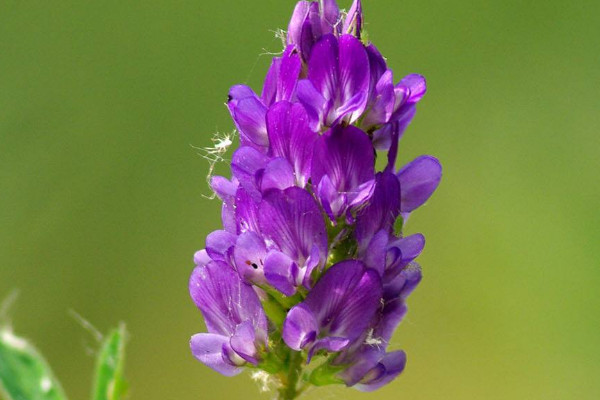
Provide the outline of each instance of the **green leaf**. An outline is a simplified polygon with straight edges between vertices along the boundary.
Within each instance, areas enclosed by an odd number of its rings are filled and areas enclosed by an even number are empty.
[[[38,351],[26,340],[14,335],[8,327],[0,327],[0,393],[4,393],[7,398],[13,400],[66,400],[66,397],[59,383],[54,376],[48,364]]]
[[[111,332],[102,345],[100,352],[97,359],[96,372],[96,378],[93,396],[93,400],[119,400],[124,398],[127,388],[123,375],[124,365],[126,332],[125,327],[122,323],[119,328]]]

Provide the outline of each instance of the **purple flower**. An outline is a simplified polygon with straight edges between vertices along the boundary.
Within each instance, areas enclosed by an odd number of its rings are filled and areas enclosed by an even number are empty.
[[[334,360],[333,365],[346,366],[338,375],[348,386],[354,386],[361,391],[372,391],[388,383],[402,372],[406,363],[406,354],[402,351],[387,352],[388,343],[394,331],[402,320],[406,313],[406,300],[408,296],[415,288],[421,280],[421,271],[419,266],[414,264],[404,270],[394,279],[384,283],[382,302],[383,307],[379,309],[377,315],[371,321],[370,327],[354,345],[346,349]]]
[[[210,186],[222,202],[222,228],[207,235],[204,248],[194,255],[195,268],[190,279],[190,295],[203,314],[208,332],[194,335],[191,340],[192,354],[212,369],[226,375],[235,375],[246,365],[266,371],[277,385],[282,399],[293,399],[301,390],[298,385],[342,383],[364,391],[372,391],[392,381],[406,366],[406,353],[388,344],[407,311],[407,298],[421,280],[421,268],[415,261],[426,245],[423,234],[404,235],[403,225],[407,217],[430,198],[441,180],[441,164],[433,156],[421,156],[396,170],[399,140],[415,115],[416,105],[426,92],[425,78],[413,73],[394,85],[393,73],[373,43],[360,42],[363,23],[361,0],[354,0],[348,13],[340,12],[335,0],[299,1],[294,11],[282,55],[273,59],[260,95],[245,84],[231,87],[227,105],[240,137],[240,145],[231,156],[231,178],[212,176]],[[376,168],[376,157],[384,157],[382,170]]]
[[[295,350],[309,349],[309,359],[316,351],[323,350],[336,352],[345,348],[360,336],[368,326],[379,306],[382,295],[382,288],[380,276],[373,270],[367,269],[361,262],[349,260],[332,266],[309,293],[305,300],[290,310],[283,326],[283,339],[288,346]]]
[[[244,85],[235,85],[229,90],[227,106],[240,134],[240,141],[243,146],[253,147],[260,151],[264,151],[268,145],[267,127],[265,118],[269,106],[279,101],[291,100],[295,98],[296,87],[301,68],[301,61],[293,46],[288,46],[281,57],[274,58],[266,77],[261,98],[252,89]]]
[[[320,3],[311,1],[299,1],[296,6],[289,24],[287,39],[288,44],[294,45],[302,55],[302,58],[307,62],[310,58],[313,46],[323,35],[339,33],[339,22],[340,12],[335,0],[324,0]]]
[[[359,390],[367,392],[375,390],[385,385],[393,380],[403,371],[406,364],[406,355],[404,351],[396,351],[387,353],[373,348],[367,348],[358,357],[359,361],[355,363],[352,367],[344,371],[340,376],[348,386],[353,386]]]
[[[354,0],[352,5],[345,18],[342,30],[345,33],[352,34],[359,39],[361,38],[362,24],[363,17],[362,12],[362,7],[361,0]]]
[[[285,101],[281,101],[272,106],[269,110],[266,116],[270,146],[269,154],[274,157],[281,157],[288,161],[292,168],[296,184],[301,187],[305,186],[311,174],[311,164],[313,157],[313,148],[318,138],[318,134],[310,129],[308,116],[303,106],[298,103],[292,103]]]
[[[302,285],[310,289],[311,284],[311,275],[314,269],[323,267],[327,256],[327,237],[326,230],[322,215],[318,205],[310,193],[303,189],[294,186],[283,191],[279,190],[272,190],[267,193],[259,208],[259,223],[264,236],[271,244],[271,250],[265,262],[265,273],[268,281],[278,290],[287,295],[292,295],[295,291],[295,287]]]
[[[397,174],[400,183],[401,191],[401,211],[404,213],[409,213],[424,204],[433,193],[439,184],[442,174],[442,168],[440,163],[434,156],[421,156],[402,167]]]
[[[276,102],[283,101],[289,101],[294,99],[297,82],[301,71],[301,61],[297,51],[292,44],[286,47],[282,56],[274,58],[265,79],[261,97],[264,104],[270,106]]]
[[[374,155],[372,151],[364,151],[372,147],[369,137],[359,129],[352,126],[342,127],[338,125],[320,137],[315,145],[312,166],[312,182],[321,201],[323,208],[333,222],[343,214],[364,204],[372,194],[375,183]]]
[[[259,97],[249,87],[242,85],[238,85],[231,88],[229,92],[227,104],[231,115],[240,134],[240,141],[243,146],[249,146],[254,147],[260,150],[264,148],[268,145],[268,141],[266,129],[265,116],[267,111],[267,107]]]
[[[316,130],[342,123],[355,123],[365,110],[367,103],[369,91],[370,69],[367,53],[362,43],[352,35],[342,35],[339,39],[330,34],[322,37],[313,47],[308,67],[308,79],[298,81],[297,95],[299,100],[306,108],[311,120],[311,127]]]
[[[379,231],[383,231],[388,236],[392,235],[395,222],[400,213],[400,195],[401,191],[399,181],[396,176],[388,172],[381,172],[377,174],[375,189],[369,204],[358,213],[356,223],[356,238],[360,249],[366,248],[371,242]]]
[[[200,333],[193,336],[190,343],[193,355],[209,367],[227,376],[234,375],[242,371],[238,368],[246,363],[257,365],[261,354],[267,347],[267,320],[258,297],[251,287],[245,284],[241,280],[228,266],[221,262],[215,261],[196,268],[190,278],[189,288],[191,297],[202,312],[209,333]]]
[[[423,76],[416,74],[412,74],[403,78],[396,86],[392,86],[392,76],[391,71],[386,71],[377,83],[371,95],[371,107],[362,124],[363,129],[374,130],[373,140],[376,150],[389,150],[392,145],[396,145],[416,113],[416,105],[422,98],[426,91],[426,82]]]

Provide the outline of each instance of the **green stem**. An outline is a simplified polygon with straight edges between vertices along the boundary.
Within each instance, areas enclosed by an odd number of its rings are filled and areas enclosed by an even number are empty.
[[[298,382],[301,375],[303,359],[302,352],[291,351],[289,354],[288,362],[287,364],[288,368],[287,372],[282,372],[280,376],[281,386],[278,391],[279,391],[278,400],[294,400],[300,395],[300,391],[298,389]]]

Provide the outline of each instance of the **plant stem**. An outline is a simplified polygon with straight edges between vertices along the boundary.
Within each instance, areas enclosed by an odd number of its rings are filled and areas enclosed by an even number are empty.
[[[301,374],[303,358],[302,352],[290,351],[287,364],[288,368],[287,372],[283,372],[280,376],[281,386],[278,391],[279,393],[278,400],[293,400],[297,398],[300,393],[298,390],[298,382]]]

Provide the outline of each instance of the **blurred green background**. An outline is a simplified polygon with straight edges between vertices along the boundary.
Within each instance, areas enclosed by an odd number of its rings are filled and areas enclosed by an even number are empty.
[[[93,340],[68,313],[74,309],[103,331],[125,320],[131,333],[127,363],[132,399],[268,399],[246,375],[230,379],[214,373],[192,358],[188,349],[189,336],[204,329],[202,319],[188,297],[187,286],[194,251],[204,246],[204,235],[219,227],[219,202],[205,199],[208,164],[192,146],[208,146],[213,133],[233,130],[224,102],[229,85],[246,82],[258,90],[270,60],[264,53],[281,50],[272,30],[286,27],[295,1],[42,1],[0,1],[0,298],[18,287],[21,296],[11,312],[17,333],[31,338],[52,363],[71,399],[87,399],[91,382]],[[416,71],[428,77],[429,90],[401,144],[401,162],[425,153],[437,155],[445,166],[442,184],[427,206],[413,214],[407,231],[424,233],[429,243],[421,260],[426,278],[410,300],[410,313],[395,337],[393,347],[406,349],[410,362],[402,378],[373,395],[328,387],[311,393],[305,399],[600,399],[600,259],[600,188],[598,173],[600,166],[600,3],[596,1],[416,1],[364,0],[368,34],[389,61],[397,77]]]

